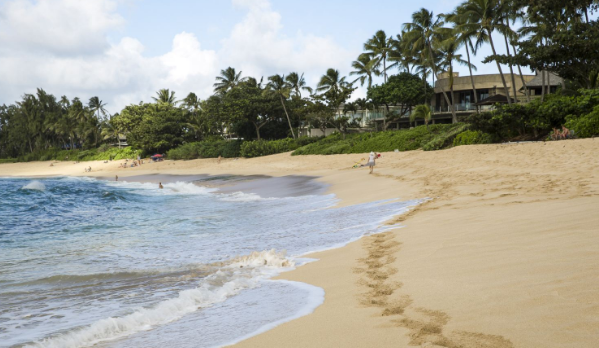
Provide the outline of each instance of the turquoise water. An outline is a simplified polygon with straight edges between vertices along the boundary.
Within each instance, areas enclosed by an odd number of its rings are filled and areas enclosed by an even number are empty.
[[[271,198],[238,192],[226,194],[188,182],[168,183],[162,191],[153,184],[110,182],[67,177],[30,180],[9,178],[0,179],[1,202],[0,207],[0,346],[67,347],[103,346],[109,347],[208,347],[224,345],[311,311],[323,301],[323,290],[304,284],[268,280],[273,276],[307,261],[300,256],[307,252],[340,246],[365,234],[385,231],[380,223],[417,202],[380,202],[330,209],[337,201],[333,195],[310,195],[295,197]]]

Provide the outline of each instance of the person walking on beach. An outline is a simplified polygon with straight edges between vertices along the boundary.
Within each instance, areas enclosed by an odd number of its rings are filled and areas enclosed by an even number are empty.
[[[219,155],[217,160],[217,164],[220,164],[221,162],[221,157],[222,159],[221,155]]]
[[[118,175],[115,175],[115,181],[118,181]]]
[[[375,163],[377,155],[373,152],[372,151],[369,155],[369,160],[367,164],[370,168],[370,170],[369,174],[372,174],[373,172],[374,166],[377,164]]]

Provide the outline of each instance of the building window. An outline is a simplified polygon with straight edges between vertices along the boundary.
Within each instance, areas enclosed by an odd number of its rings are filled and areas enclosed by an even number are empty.
[[[487,89],[479,89],[478,91],[477,89],[478,96],[478,100],[480,101],[485,99],[489,97],[489,90]]]

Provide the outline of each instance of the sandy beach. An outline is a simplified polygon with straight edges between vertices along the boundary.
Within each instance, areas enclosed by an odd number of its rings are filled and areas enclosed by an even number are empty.
[[[118,168],[122,161],[104,162],[37,162],[0,165],[0,176],[45,176],[64,175],[112,178],[117,174],[120,180],[139,175],[263,175],[277,177],[296,175],[315,177],[340,199],[340,206],[385,199],[430,199],[394,221],[400,226],[391,232],[367,237],[341,248],[309,255],[320,260],[283,274],[279,278],[309,283],[325,289],[325,301],[315,312],[238,343],[238,347],[485,347],[596,347],[599,340],[599,187],[599,140],[585,139],[559,142],[464,146],[433,152],[418,151],[383,154],[371,176],[366,169],[351,169],[352,165],[366,155],[292,156],[288,153],[252,159],[225,159],[219,164],[213,159],[148,163],[136,168]],[[92,171],[88,173],[83,169],[91,166]]]

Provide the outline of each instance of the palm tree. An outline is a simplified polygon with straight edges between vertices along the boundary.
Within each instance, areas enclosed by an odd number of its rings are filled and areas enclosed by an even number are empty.
[[[345,81],[346,77],[340,77],[339,71],[332,68],[329,68],[326,73],[326,74],[322,76],[317,86],[316,91],[319,92],[324,92],[333,91],[337,93],[341,91],[342,87],[350,85]]]
[[[95,97],[90,98],[88,104],[88,106],[91,110],[98,118],[99,119],[101,119],[101,115],[105,116],[106,118],[107,112],[105,108],[103,108],[107,105],[101,101],[97,96],[93,96]]]
[[[454,74],[453,63],[455,62],[462,65],[466,65],[471,67],[470,63],[462,59],[461,54],[457,54],[458,44],[455,38],[450,38],[443,42],[439,52],[443,58],[441,64],[448,74],[450,90],[452,96],[451,101],[447,100],[450,106],[452,114],[452,123],[458,123],[455,107],[454,90],[453,88]]]
[[[293,138],[296,139],[295,134],[293,128],[291,124],[289,115],[286,108],[284,100],[290,97],[291,89],[285,81],[284,76],[276,74],[268,78],[269,82],[266,86],[268,91],[275,94],[279,96],[282,105],[285,113],[287,117],[289,127]]]
[[[202,132],[203,124],[200,114],[201,108],[201,100],[195,93],[191,92],[181,102],[183,107],[190,111],[190,121],[186,123],[186,126],[193,130],[195,138],[197,139],[199,134]]]
[[[428,124],[432,118],[432,114],[429,106],[425,104],[421,104],[416,106],[415,105],[414,111],[411,113],[410,118],[410,122],[415,122],[416,119],[421,118],[423,119],[428,130]]]
[[[461,15],[461,6],[455,12],[445,16],[449,22],[454,23],[454,35],[458,49],[463,45],[465,48],[467,55],[467,59],[475,105],[478,101],[478,97],[473,76],[472,70],[477,68],[471,64],[470,53],[470,49],[474,54],[476,51],[476,47],[472,44],[472,39],[477,37],[479,34],[474,26],[468,24],[465,17]]]
[[[241,77],[242,71],[237,73],[235,69],[229,66],[226,70],[221,70],[220,75],[216,77],[217,82],[213,86],[216,93],[224,94],[231,89],[236,87],[239,83],[244,81],[247,79]]]
[[[300,76],[297,72],[291,72],[286,76],[285,80],[291,89],[294,95],[300,98],[302,97],[301,90],[305,90],[311,93],[313,92],[311,87],[307,86],[304,77],[303,72]]]
[[[160,89],[160,90],[156,92],[157,97],[152,97],[152,99],[158,103],[169,104],[167,105],[175,106],[178,102],[175,97],[175,91],[169,91],[169,89]]]
[[[387,37],[386,33],[382,30],[380,30],[375,33],[375,35],[367,41],[364,45],[365,54],[366,54],[376,61],[372,64],[374,68],[378,68],[382,62],[383,68],[382,73],[384,77],[384,82],[388,81],[387,80],[387,70],[386,61],[389,53],[392,48],[392,37]]]
[[[350,72],[350,75],[358,75],[358,78],[352,82],[354,83],[359,80],[362,87],[367,80],[369,89],[372,85],[373,75],[378,76],[380,75],[380,71],[376,67],[377,59],[371,59],[368,54],[361,54],[356,61],[352,62],[352,67],[357,70]]]
[[[434,13],[423,8],[412,14],[412,22],[404,24],[405,33],[403,38],[406,40],[406,44],[412,46],[412,52],[420,58],[422,66],[427,66],[431,68],[433,72],[433,86],[435,77],[437,77],[437,67],[436,58],[439,55],[435,52],[434,48],[440,45],[451,33],[451,29],[442,27],[444,23],[440,16],[434,17]],[[451,105],[446,92],[442,86],[441,88],[447,104]],[[426,69],[423,69],[423,79],[426,74]]]
[[[502,28],[501,21],[501,15],[497,0],[468,0],[462,5],[463,9],[463,14],[465,17],[467,22],[476,26],[480,33],[484,34],[488,39],[492,49],[493,55],[496,56],[497,54],[492,36],[493,31]],[[499,62],[496,60],[497,67],[499,71],[506,96],[509,104],[511,104],[511,100],[509,96],[509,91]]]
[[[396,35],[396,38],[391,40],[391,48],[388,54],[388,60],[393,63],[389,65],[388,69],[394,67],[398,67],[399,70],[403,69],[407,72],[411,72],[412,68],[418,63],[418,59],[414,55],[412,51],[408,48],[404,39],[405,33],[406,32],[402,32]]]

